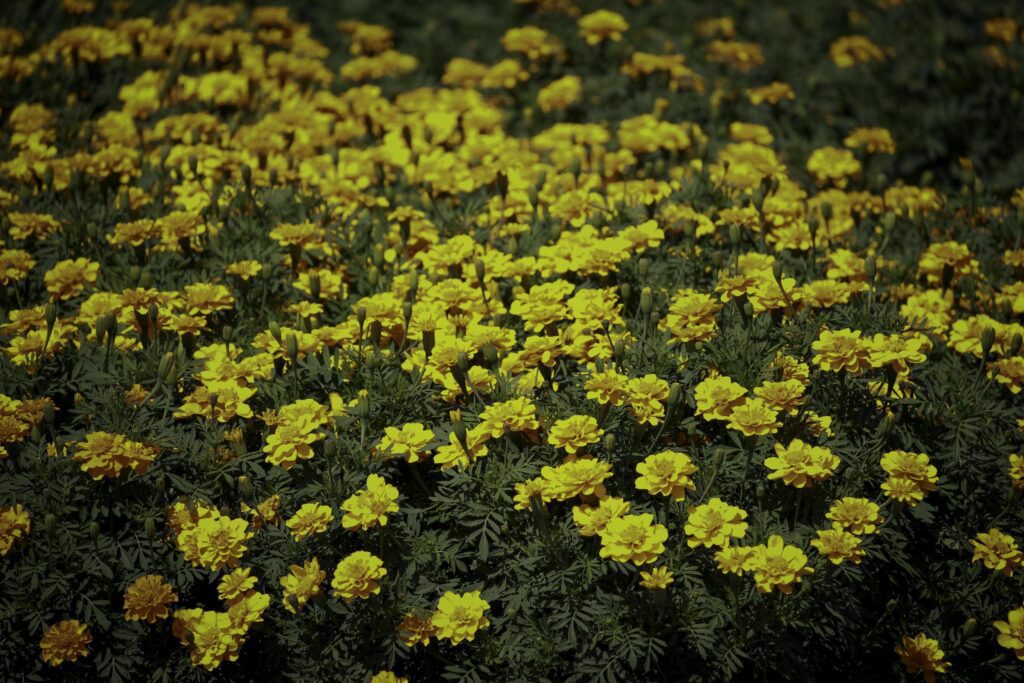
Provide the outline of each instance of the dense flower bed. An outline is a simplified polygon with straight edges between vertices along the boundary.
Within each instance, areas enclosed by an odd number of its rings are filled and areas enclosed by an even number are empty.
[[[917,0],[697,8],[640,0],[601,7],[571,0],[446,4],[426,19],[403,2],[351,9],[178,5],[168,14],[121,2],[63,0],[48,13],[14,1],[0,27],[0,601],[2,680],[576,680],[934,680],[1020,680],[1024,655],[1022,515],[1024,404],[1024,176],[1020,18],[978,5],[945,15]]]

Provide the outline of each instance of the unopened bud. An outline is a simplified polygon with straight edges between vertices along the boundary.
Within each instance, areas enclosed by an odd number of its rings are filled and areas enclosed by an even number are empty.
[[[279,344],[283,344],[282,334],[280,326],[276,321],[271,321],[268,326],[268,328],[272,336]]]
[[[995,342],[995,330],[990,326],[986,326],[983,330],[981,336],[982,358],[986,360]]]
[[[741,238],[741,227],[737,224],[733,223],[729,224],[728,233],[730,244],[734,246],[734,247],[739,245]]]
[[[875,256],[869,256],[865,259],[864,270],[869,282],[873,283],[875,279],[877,270],[877,262]]]
[[[56,516],[52,513],[47,513],[44,518],[44,528],[49,536],[53,536],[56,530]]]
[[[89,531],[90,538],[94,544],[97,542],[100,534],[100,526],[97,521],[90,522]]]
[[[682,397],[681,390],[681,386],[677,383],[671,383],[667,400],[667,404],[670,408],[676,406],[680,401]]]
[[[978,624],[977,620],[973,618],[970,618],[964,623],[962,631],[963,631],[963,635],[967,638],[971,637],[976,633]]]
[[[299,349],[298,346],[298,340],[295,334],[289,334],[286,340],[285,347],[286,345],[286,351],[293,364],[297,361]]]
[[[641,291],[640,302],[640,307],[641,311],[645,316],[650,314],[653,308],[653,296],[650,288],[646,287]]]
[[[246,475],[240,475],[237,480],[239,492],[246,497],[250,497],[253,492],[253,487],[250,478]]]
[[[48,333],[51,332],[57,319],[57,307],[52,303],[47,303],[45,307],[45,317]]]
[[[155,539],[156,535],[156,524],[155,520],[151,517],[147,517],[144,522],[144,527],[148,538],[151,540]]]

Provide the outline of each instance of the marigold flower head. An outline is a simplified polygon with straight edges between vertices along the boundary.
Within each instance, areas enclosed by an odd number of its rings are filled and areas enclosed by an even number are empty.
[[[884,521],[879,512],[879,506],[865,498],[845,497],[833,502],[829,510],[826,514],[826,518],[836,523],[847,531],[856,535],[873,534]]]
[[[0,506],[0,556],[7,555],[17,541],[25,539],[31,530],[31,521],[29,513],[20,503],[12,506]]]
[[[658,495],[670,496],[675,500],[683,500],[687,490],[695,490],[695,485],[690,477],[698,470],[687,454],[676,451],[663,451],[649,456],[636,466],[636,470],[641,476],[637,478],[636,483],[637,488]]]
[[[598,442],[605,431],[599,427],[596,419],[587,415],[575,415],[558,421],[549,429],[548,443],[564,450],[572,456],[589,445]]]
[[[781,536],[772,535],[765,545],[755,546],[751,555],[745,565],[745,569],[753,574],[757,590],[761,592],[769,592],[776,588],[783,593],[790,593],[794,583],[800,582],[804,576],[814,572],[813,568],[807,566],[807,557],[799,547],[785,545]]]
[[[606,40],[621,41],[622,33],[629,29],[629,25],[619,13],[601,9],[583,16],[578,19],[579,34],[584,38],[588,45],[594,46]]]
[[[247,568],[239,568],[224,575],[218,584],[218,597],[229,606],[234,605],[247,596],[256,587],[257,581],[256,577],[252,576],[251,569]]]
[[[936,673],[946,673],[950,665],[944,658],[944,652],[940,649],[938,641],[929,637],[924,632],[914,636],[903,635],[901,644],[896,647],[895,651],[909,674],[922,672],[927,683],[933,683]]]
[[[870,350],[868,344],[862,339],[859,331],[847,329],[839,330],[822,330],[818,338],[811,346],[814,353],[813,362],[824,370],[836,372],[845,370],[851,374],[856,374],[870,366]]]
[[[805,488],[832,476],[840,461],[829,449],[808,444],[799,439],[793,439],[787,446],[778,443],[774,445],[776,455],[765,460],[765,466],[771,471],[768,475],[769,480],[782,479],[786,484],[799,488]]]
[[[155,623],[158,619],[166,619],[169,615],[168,604],[178,602],[178,596],[161,575],[146,575],[138,578],[128,587],[124,595],[125,619],[129,621],[144,620],[151,624]]]
[[[397,488],[389,484],[380,475],[370,474],[366,482],[366,488],[357,492],[348,498],[341,506],[345,513],[342,519],[342,527],[351,530],[356,529],[365,530],[378,525],[382,526],[387,524],[389,514],[400,510],[397,501],[399,493]]]
[[[601,542],[600,556],[620,562],[632,562],[638,565],[654,562],[665,549],[664,542],[669,538],[666,526],[653,522],[654,516],[646,513],[638,515],[626,515],[611,519],[600,534]]]
[[[364,599],[380,592],[379,580],[388,574],[381,559],[366,551],[356,551],[340,561],[335,570],[331,583],[334,596],[344,598],[347,602],[356,599]]]
[[[776,432],[783,424],[777,420],[778,412],[770,407],[761,398],[747,398],[739,405],[733,408],[727,419],[728,428],[741,432],[746,436],[760,436]]]
[[[735,408],[741,405],[747,393],[746,389],[725,375],[705,378],[695,388],[696,414],[703,416],[705,420],[727,420]]]
[[[452,644],[456,645],[465,640],[472,641],[478,631],[490,626],[490,620],[485,616],[485,612],[490,609],[489,603],[480,597],[480,590],[462,594],[447,591],[439,600],[436,608],[430,619],[431,626],[437,637],[450,640]]]
[[[44,662],[51,666],[57,666],[66,661],[72,662],[88,653],[88,645],[92,639],[88,626],[75,619],[71,619],[58,622],[47,627],[40,642],[41,656]]]
[[[282,599],[285,609],[292,613],[298,613],[308,601],[321,593],[321,586],[326,577],[326,572],[320,568],[319,561],[316,556],[300,565],[291,565],[289,573],[279,578],[284,592]]]
[[[1014,650],[1016,657],[1020,660],[1024,660],[1024,606],[1013,609],[1009,612],[1006,621],[998,620],[992,624],[998,632],[997,640],[1000,646]]]
[[[604,498],[606,491],[603,481],[611,476],[611,463],[593,458],[580,458],[562,464],[556,467],[546,466],[542,469],[541,476],[549,482],[549,490],[554,498],[558,500],[565,500],[577,496],[594,496],[598,498]]]
[[[982,561],[987,568],[997,571],[1006,576],[1010,576],[1024,564],[1024,556],[1018,547],[1014,538],[996,528],[992,528],[987,532],[979,532],[975,538],[970,540],[973,551],[972,562]]]
[[[499,438],[507,433],[516,432],[534,432],[540,427],[536,417],[536,406],[530,398],[523,396],[501,402],[497,402],[485,408],[480,414],[480,429],[486,431],[491,439]]]
[[[817,530],[817,538],[809,543],[820,553],[825,556],[833,563],[838,565],[844,561],[849,561],[855,564],[859,564],[865,552],[861,545],[861,538],[845,530],[838,524],[834,524],[832,529]]]
[[[301,541],[313,535],[325,532],[333,519],[333,510],[328,506],[317,503],[306,503],[297,510],[295,514],[286,521],[286,526],[290,529],[295,540]]]
[[[673,573],[663,566],[659,566],[648,571],[640,571],[641,578],[640,585],[649,590],[664,590],[674,581],[674,577]]]
[[[727,547],[733,538],[741,539],[745,535],[748,525],[745,521],[747,515],[746,511],[731,505],[716,497],[701,505],[687,507],[688,517],[683,529],[687,536],[687,544],[691,549],[700,546],[709,547]]]
[[[584,504],[573,506],[572,513],[574,522],[577,526],[581,536],[590,537],[601,534],[612,520],[626,515],[630,508],[630,503],[622,498],[607,496],[599,501],[597,505],[590,505]]]

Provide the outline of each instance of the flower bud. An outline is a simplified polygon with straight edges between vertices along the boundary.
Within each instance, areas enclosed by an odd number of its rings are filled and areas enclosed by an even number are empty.
[[[651,290],[649,287],[645,287],[641,292],[640,301],[640,310],[645,316],[650,315],[653,308],[653,298]]]
[[[53,536],[56,530],[56,522],[57,524],[56,516],[52,513],[47,513],[44,518],[44,528],[46,532],[49,536]]]
[[[733,223],[729,225],[728,232],[729,240],[731,245],[735,247],[739,245],[741,238],[741,227],[737,224]]]
[[[298,340],[295,334],[289,334],[285,341],[286,351],[293,364],[298,361],[297,360],[299,350],[298,347]]]
[[[674,382],[670,385],[667,401],[667,405],[671,408],[676,406],[681,401],[681,387],[678,383]]]
[[[604,447],[607,453],[611,453],[615,451],[616,442],[616,438],[614,434],[608,433],[604,439]]]
[[[1018,355],[1021,350],[1022,344],[1022,335],[1019,333],[1015,333],[1011,339],[1010,345],[1008,349],[1008,356],[1012,357]]]
[[[644,257],[639,260],[638,265],[638,273],[641,279],[641,280],[645,280],[648,275],[650,270],[651,262],[649,258]]]
[[[983,330],[981,336],[982,358],[986,360],[994,344],[995,338],[995,330],[990,326],[986,326]]]
[[[94,544],[97,542],[100,534],[100,527],[97,521],[90,522],[89,531],[90,538]]]
[[[877,264],[875,256],[869,256],[865,259],[864,270],[865,268],[865,273],[870,283],[873,283],[875,279],[877,270]]]
[[[420,274],[418,270],[413,270],[408,275],[408,285],[409,295],[408,297],[410,302],[415,302],[418,290]]]
[[[425,358],[429,359],[435,344],[435,334],[434,330],[422,330],[422,342]]]
[[[275,321],[271,321],[268,326],[268,328],[272,336],[279,344],[283,344],[282,335],[281,329],[279,324]]]
[[[154,540],[156,536],[156,524],[155,520],[151,517],[147,517],[144,521],[144,526],[147,536],[150,540]]]
[[[52,302],[45,305],[45,318],[47,326],[47,334],[49,335],[53,328],[57,319],[57,308]]]
[[[252,495],[253,491],[251,480],[247,475],[240,475],[237,479],[238,489],[242,496],[249,497]]]
[[[967,620],[964,624],[962,630],[964,637],[968,638],[972,637],[975,633],[977,629],[978,623],[976,619],[972,617]]]
[[[631,297],[632,288],[629,282],[620,284],[620,295],[623,302],[628,302]]]

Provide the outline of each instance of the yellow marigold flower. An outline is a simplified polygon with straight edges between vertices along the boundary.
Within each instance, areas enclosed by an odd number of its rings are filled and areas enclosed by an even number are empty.
[[[57,666],[66,661],[73,662],[80,657],[88,654],[88,645],[92,639],[88,626],[75,619],[71,619],[58,622],[47,627],[40,642],[41,656],[44,662],[51,666]]]
[[[563,111],[579,101],[582,96],[582,80],[577,75],[568,75],[551,82],[539,90],[537,96],[538,107],[542,112]]]
[[[641,476],[636,479],[636,487],[656,495],[670,496],[675,500],[684,500],[687,489],[692,490],[696,488],[690,476],[698,471],[687,454],[676,451],[663,451],[649,456],[636,466],[636,470]]]
[[[774,445],[776,455],[765,460],[765,466],[772,471],[768,475],[769,480],[782,479],[786,484],[799,488],[806,488],[833,475],[836,467],[840,464],[840,460],[828,448],[809,445],[799,439],[793,439],[786,447],[778,443]]]
[[[652,522],[654,518],[652,514],[639,514],[612,518],[600,533],[601,543],[600,556],[620,562],[632,562],[638,565],[654,562],[665,550],[664,542],[669,538],[666,526]]]
[[[912,674],[922,672],[927,683],[933,683],[936,673],[947,673],[950,663],[944,660],[944,652],[940,649],[938,641],[929,637],[924,632],[914,636],[903,635],[902,643],[895,648],[896,653],[905,667],[908,673]]]
[[[776,81],[764,86],[748,89],[745,94],[752,104],[757,105],[764,103],[775,105],[779,104],[783,100],[795,100],[795,93],[790,85],[781,81]]]
[[[988,376],[1007,389],[1013,394],[1019,394],[1024,386],[1024,358],[1017,356],[1013,356],[988,363]]]
[[[688,518],[684,526],[684,531],[687,536],[687,544],[691,549],[700,546],[709,547],[727,547],[733,538],[742,539],[746,532],[748,525],[744,520],[748,517],[746,511],[731,505],[716,497],[704,504],[687,508]]]
[[[397,628],[399,636],[405,645],[410,648],[417,644],[428,645],[432,638],[436,635],[431,620],[431,615],[420,610],[412,610],[404,615]]]
[[[844,146],[853,149],[864,147],[868,153],[878,153],[895,154],[896,150],[895,143],[889,130],[881,127],[856,127],[844,139]]]
[[[826,518],[836,523],[844,529],[856,535],[873,534],[884,521],[879,512],[879,506],[865,498],[845,497],[833,502],[827,514]]]
[[[220,612],[197,609],[188,609],[175,611],[173,630],[175,636],[189,648],[190,659],[193,666],[200,666],[208,671],[212,671],[226,661],[236,661],[239,655],[239,651],[244,641],[243,634],[228,612]]]
[[[542,477],[535,477],[535,478],[515,484],[516,495],[514,497],[515,509],[528,511],[532,509],[531,499],[536,498],[542,504],[549,502],[552,498],[549,482]]]
[[[404,677],[400,677],[390,671],[382,671],[377,673],[371,678],[370,683],[408,683],[408,679]]]
[[[611,476],[611,463],[593,458],[580,458],[562,464],[556,467],[546,466],[542,468],[541,476],[549,483],[549,490],[553,498],[560,500],[565,500],[577,496],[594,496],[601,499],[607,494],[603,481]]]
[[[495,403],[485,408],[479,415],[481,422],[477,428],[486,432],[491,439],[496,439],[508,433],[515,432],[534,432],[540,427],[536,417],[536,406],[530,398],[522,396],[507,401]]]
[[[1007,621],[997,620],[993,624],[999,633],[997,640],[1000,646],[1014,650],[1016,657],[1020,660],[1024,660],[1024,607],[1018,607],[1008,612]]]
[[[155,459],[157,451],[155,447],[132,441],[121,435],[104,432],[94,432],[87,435],[84,441],[75,443],[73,449],[73,460],[81,464],[81,469],[96,481],[105,477],[117,477],[127,468],[133,469],[138,474],[144,474]]]
[[[124,602],[125,619],[129,621],[144,620],[153,625],[158,619],[166,619],[169,615],[168,604],[178,602],[178,596],[171,585],[165,582],[164,577],[160,575],[146,575],[138,578],[127,588],[123,598]]]
[[[906,373],[909,369],[909,365],[923,363],[928,359],[925,353],[925,340],[919,337],[908,337],[898,334],[887,335],[879,333],[874,336],[868,345],[871,365],[877,368],[885,366],[889,367],[898,374]]]
[[[344,598],[347,602],[357,598],[364,599],[380,592],[379,580],[383,578],[387,573],[382,561],[377,557],[366,551],[356,551],[340,561],[335,570],[331,584],[334,596]]]
[[[813,568],[807,566],[807,557],[799,547],[785,545],[782,536],[771,535],[766,545],[755,546],[744,568],[753,574],[757,590],[766,593],[776,588],[783,593],[791,593],[793,584],[801,581],[803,576],[813,573]]]
[[[1024,490],[1024,456],[1016,454],[1009,455],[1009,475],[1014,489],[1020,490]]]
[[[268,454],[266,460],[273,465],[278,465],[286,469],[290,469],[300,460],[309,460],[315,455],[311,445],[325,438],[319,431],[320,422],[307,415],[292,418],[283,414],[279,414],[281,421],[275,430],[267,438],[263,451]]]
[[[882,483],[880,487],[884,494],[890,498],[912,507],[923,499],[926,491],[922,483],[907,478],[896,476],[890,476]]]
[[[861,545],[861,538],[845,530],[839,524],[834,524],[832,529],[817,530],[817,538],[809,543],[821,554],[825,556],[833,563],[838,565],[844,561],[850,561],[855,564],[859,564],[865,552]]]
[[[1006,576],[1011,576],[1024,562],[1024,556],[1018,548],[1014,538],[996,528],[992,528],[987,532],[979,532],[975,539],[971,539],[970,543],[973,548],[972,563],[981,560],[987,568],[997,571]]]
[[[849,68],[862,63],[885,61],[885,54],[883,50],[865,36],[859,35],[851,35],[838,38],[829,47],[829,57],[838,68]]]
[[[424,459],[425,453],[424,447],[435,439],[432,431],[426,429],[420,422],[404,423],[401,427],[386,427],[384,436],[375,450],[381,457],[393,457],[402,458],[411,463],[415,463]]]
[[[225,269],[226,274],[235,276],[243,280],[248,280],[259,274],[263,267],[260,262],[252,259],[247,259],[229,264]]]
[[[53,301],[58,301],[71,298],[82,292],[88,284],[95,283],[99,273],[100,264],[84,258],[61,260],[44,274],[44,281]]]
[[[726,546],[715,552],[715,559],[719,570],[724,574],[732,574],[741,575],[746,571],[746,567],[749,560],[754,551],[754,547],[738,546]]]
[[[643,377],[630,379],[627,383],[628,401],[633,416],[639,424],[658,425],[665,414],[665,409],[663,402],[667,399],[670,388],[668,382],[659,378],[653,374],[648,374]]]
[[[317,558],[314,557],[300,565],[291,565],[289,574],[283,576],[279,579],[283,589],[283,602],[285,609],[294,614],[298,613],[308,601],[321,593],[321,586],[326,577],[326,572],[321,569]]]
[[[463,470],[480,458],[485,457],[488,452],[487,444],[489,437],[487,430],[479,425],[467,431],[465,445],[460,441],[455,432],[449,433],[449,444],[439,447],[434,455],[434,462],[441,465],[442,469],[448,469],[457,466]]]
[[[870,366],[870,351],[867,343],[862,338],[860,332],[848,329],[834,330],[822,330],[818,338],[812,345],[812,349],[815,353],[812,361],[823,370],[837,372],[845,370],[851,374],[856,374]]]
[[[900,450],[894,450],[883,454],[880,462],[882,468],[890,477],[908,479],[915,482],[925,491],[933,491],[938,480],[936,467],[931,465],[927,455],[922,453],[913,453]]]
[[[663,590],[667,588],[669,584],[674,583],[674,577],[673,573],[663,566],[654,568],[649,571],[640,571],[641,578],[640,585],[645,588],[651,590]]]
[[[782,425],[777,419],[778,412],[766,404],[761,398],[747,398],[744,402],[734,408],[727,419],[727,428],[742,432],[746,436],[757,436],[775,433]]]
[[[572,456],[589,445],[598,442],[604,433],[603,429],[599,428],[596,418],[586,415],[575,415],[558,421],[551,427],[548,437],[548,443],[564,450]]]
[[[260,528],[266,525],[275,524],[280,521],[279,514],[279,510],[281,502],[281,496],[276,494],[257,504],[255,508],[251,507],[246,503],[242,502],[240,507],[242,512],[252,517],[252,524],[254,528]]]
[[[580,35],[584,38],[588,45],[594,46],[606,40],[621,41],[622,33],[629,29],[629,25],[623,17],[618,13],[606,10],[598,10],[580,17],[577,22]]]
[[[255,588],[257,581],[256,577],[252,576],[250,568],[238,568],[222,577],[218,584],[218,597],[230,607],[243,599]]]
[[[447,591],[439,600],[437,607],[431,617],[431,625],[437,637],[450,640],[452,644],[456,645],[465,640],[472,641],[479,630],[490,626],[490,621],[484,614],[490,607],[489,603],[480,597],[480,590],[462,594]]]
[[[593,371],[584,383],[584,388],[587,392],[587,399],[596,400],[600,405],[608,405],[621,406],[624,402],[628,393],[627,388],[628,377],[609,368],[604,371]]]
[[[227,381],[211,381],[207,385],[198,387],[186,398],[184,403],[174,414],[174,418],[183,419],[194,416],[204,416],[208,418],[214,418],[219,422],[225,423],[237,416],[243,418],[253,418],[253,412],[250,406],[245,402],[257,393],[255,388],[244,386],[233,380]]]
[[[383,526],[387,524],[389,514],[400,510],[397,501],[399,493],[397,488],[391,485],[378,474],[370,474],[366,482],[366,488],[357,492],[348,498],[341,506],[345,513],[342,519],[342,526],[346,529],[351,530],[356,529],[365,530],[378,525]]]
[[[705,420],[727,420],[734,409],[743,404],[747,391],[746,389],[726,376],[717,376],[704,379],[695,387],[694,394],[696,405],[696,414],[703,416]]]
[[[333,510],[328,506],[317,503],[306,503],[299,508],[294,515],[286,521],[286,526],[290,529],[295,540],[301,541],[313,535],[325,532],[333,519]]]
[[[850,178],[858,175],[862,168],[861,164],[850,150],[836,147],[825,147],[814,150],[807,161],[807,170],[819,185],[833,185],[839,188],[845,187]]]
[[[29,513],[20,503],[12,506],[0,506],[0,556],[6,555],[18,540],[25,539],[31,529],[31,521]]]
[[[716,39],[710,42],[706,49],[708,61],[722,63],[744,72],[765,63],[765,59],[762,48],[758,43],[741,41]]]
[[[590,505],[584,504],[573,506],[572,513],[574,522],[577,526],[581,536],[591,537],[602,533],[613,519],[623,517],[629,512],[630,503],[623,499],[610,496],[601,499],[597,505]]]
[[[236,567],[247,549],[245,542],[254,535],[248,528],[248,523],[244,520],[221,515],[214,510],[211,515],[200,519],[195,523],[185,525],[177,536],[177,544],[187,560],[194,566],[201,567],[214,571],[226,567]]]
[[[918,269],[920,273],[926,275],[930,284],[938,285],[943,282],[944,273],[948,272],[951,276],[951,283],[964,276],[978,272],[979,263],[967,245],[951,240],[950,241],[930,243],[919,259]]]
[[[753,390],[754,394],[765,401],[768,406],[776,410],[790,414],[796,414],[804,401],[805,385],[799,380],[794,378],[780,381],[766,381]]]

